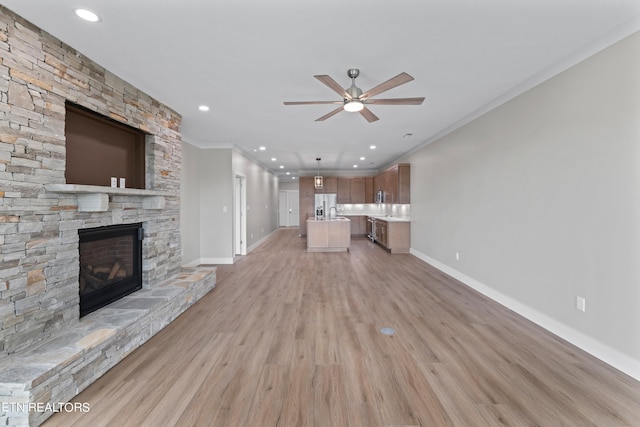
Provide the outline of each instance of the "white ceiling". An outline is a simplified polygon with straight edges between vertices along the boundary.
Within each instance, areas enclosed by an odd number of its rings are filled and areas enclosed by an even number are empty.
[[[322,172],[371,173],[525,90],[640,28],[640,1],[631,0],[247,0],[0,0],[4,5],[183,115],[182,139],[199,147],[235,147],[282,177],[287,170],[294,176],[317,169],[316,157],[322,157]],[[321,123],[314,120],[335,108],[331,105],[284,106],[282,101],[340,100],[338,95],[312,77],[317,74],[329,74],[345,88],[349,86],[348,67],[362,70],[356,84],[364,91],[404,71],[416,79],[376,98],[427,97],[421,106],[370,106],[380,120],[369,124],[359,114],[343,112]],[[93,25],[76,18],[74,9],[81,6],[99,13],[102,21]],[[211,106],[206,114],[197,109],[202,103]],[[254,152],[261,145],[267,150]]]

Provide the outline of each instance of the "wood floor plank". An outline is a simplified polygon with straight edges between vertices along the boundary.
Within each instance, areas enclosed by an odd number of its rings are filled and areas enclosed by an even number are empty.
[[[288,380],[287,394],[283,404],[280,416],[276,424],[277,427],[300,426],[298,427],[314,427],[316,424],[315,420],[314,405],[310,404],[315,398],[315,387],[314,383],[315,375],[315,365],[307,366],[303,365],[299,365],[291,368]]]
[[[292,229],[281,229],[237,263],[218,267],[216,288],[73,400],[91,403],[90,413],[57,413],[44,426],[223,426],[246,427],[537,426],[640,426],[640,383],[607,365],[409,254],[392,255],[365,239],[354,238],[350,253],[306,253],[304,240]],[[383,326],[395,329],[393,336],[380,333]]]
[[[350,409],[346,399],[346,393],[344,387],[344,379],[341,366],[337,365],[316,365],[314,377],[314,396],[313,405],[315,409],[314,414],[315,423],[317,427],[347,426],[349,417],[348,410]]]

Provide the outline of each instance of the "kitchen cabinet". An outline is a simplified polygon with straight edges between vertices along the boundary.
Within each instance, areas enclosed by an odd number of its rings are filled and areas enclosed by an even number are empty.
[[[362,204],[366,203],[365,198],[366,200],[365,193],[365,178],[361,177],[355,177],[351,178],[350,187],[350,204]]]
[[[385,186],[387,194],[386,203],[390,203],[392,204],[399,203],[398,198],[398,167],[396,166],[387,171],[386,176],[385,182]]]
[[[380,174],[373,177],[373,199],[375,202],[375,193],[382,190],[382,174]]]
[[[410,204],[410,164],[399,164],[398,167],[397,174],[398,178],[397,183],[397,204]]]
[[[315,193],[337,193],[338,189],[337,182],[338,179],[335,177],[323,177],[323,188],[321,189],[317,189],[316,188]]]
[[[402,163],[393,166],[373,178],[374,195],[378,191],[383,191],[385,194],[385,203],[394,204],[410,204],[410,164]]]
[[[376,240],[384,247],[388,249],[388,224],[386,221],[376,220]]]
[[[375,220],[375,226],[376,242],[392,253],[408,253],[410,250],[410,222],[406,221],[389,221],[377,218]]]
[[[367,231],[366,226],[366,222],[367,216],[350,216],[351,224],[351,236],[361,236],[366,235]]]
[[[307,220],[307,251],[312,252],[341,252],[348,251],[351,243],[351,221],[345,217],[341,219],[327,220],[319,220],[311,219]]]
[[[348,204],[353,203],[351,200],[351,178],[339,177],[337,180],[337,204]]]
[[[365,199],[364,203],[367,204],[374,203],[375,201],[374,195],[375,191],[374,190],[373,177],[366,177],[365,180]]]
[[[313,177],[299,177],[299,191],[300,197],[313,197],[315,193],[314,182]]]

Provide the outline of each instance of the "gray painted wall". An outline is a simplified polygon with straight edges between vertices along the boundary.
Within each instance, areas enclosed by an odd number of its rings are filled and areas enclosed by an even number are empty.
[[[182,142],[182,149],[181,190],[181,217],[182,255],[182,263],[187,264],[200,259],[200,203],[198,179],[199,169],[198,158],[198,149],[192,145]]]
[[[414,254],[439,265],[500,300],[511,304],[530,317],[640,379],[640,78],[640,33],[636,33],[464,126],[404,159],[412,164],[412,242]],[[576,296],[586,297],[586,313],[576,310]]]
[[[299,191],[299,182],[296,178],[296,180],[292,180],[288,179],[290,180],[280,180],[279,183],[279,190],[286,190]]]
[[[199,178],[198,183],[200,190],[200,259],[210,263],[219,263],[223,260],[233,259],[233,235],[232,231],[233,219],[232,149],[199,149],[197,153],[199,164]]]
[[[278,192],[278,182],[277,177],[265,169],[250,160],[237,151],[233,151],[232,159],[234,173],[239,172],[246,176],[247,208],[247,249],[250,251],[253,246],[272,232],[276,230],[277,226]]]
[[[249,249],[276,229],[278,192],[277,177],[232,149],[202,149],[183,142],[182,204],[181,209],[183,221],[181,225],[183,240],[183,265],[206,263],[224,264],[232,262],[234,254],[233,242],[234,176],[238,172],[246,177],[247,207],[247,245]]]

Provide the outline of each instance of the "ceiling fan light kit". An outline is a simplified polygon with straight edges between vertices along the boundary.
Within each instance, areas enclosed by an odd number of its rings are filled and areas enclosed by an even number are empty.
[[[358,112],[370,123],[380,119],[366,107],[366,104],[393,105],[420,105],[424,101],[425,97],[407,98],[383,99],[370,99],[371,97],[413,80],[413,77],[404,72],[384,82],[365,92],[355,85],[355,80],[359,75],[359,69],[353,68],[347,71],[347,75],[351,78],[352,82],[350,87],[346,89],[342,88],[334,79],[327,75],[315,75],[314,77],[327,86],[342,97],[343,101],[314,101],[292,102],[284,102],[284,105],[336,104],[342,104],[341,106],[319,118],[315,121],[323,121],[344,110],[348,112]]]
[[[345,101],[344,108],[345,111],[350,112],[357,112],[361,111],[364,107],[364,105],[361,101],[357,100],[352,100],[350,101]]]

